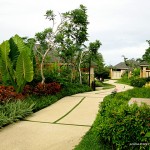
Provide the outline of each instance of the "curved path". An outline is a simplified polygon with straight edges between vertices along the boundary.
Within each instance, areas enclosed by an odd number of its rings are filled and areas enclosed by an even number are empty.
[[[95,119],[96,115],[98,111],[99,105],[103,100],[104,97],[112,92],[112,88],[107,90],[104,90],[82,93],[62,98],[61,100],[50,106],[35,113],[23,121],[18,122],[8,126],[0,130],[0,150],[72,150],[80,141],[82,137],[90,128]],[[127,90],[133,88],[126,85],[118,84],[114,83],[114,80],[107,81],[112,84],[116,85],[118,92]]]

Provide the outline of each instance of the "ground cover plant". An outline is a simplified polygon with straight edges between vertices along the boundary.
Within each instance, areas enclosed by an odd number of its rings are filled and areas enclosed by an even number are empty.
[[[104,101],[101,103],[99,112],[95,121],[91,129],[81,142],[76,148],[76,150],[81,149],[86,149],[86,145],[91,146],[90,149],[94,149],[95,145],[96,149],[103,150],[107,150],[116,149],[120,150],[133,149],[137,150],[142,149],[148,149],[149,147],[148,143],[150,143],[150,138],[147,138],[146,135],[150,130],[150,107],[144,104],[140,107],[139,107],[135,104],[130,106],[129,107],[128,102],[132,97],[143,98],[150,98],[150,88],[146,88],[145,87],[141,88],[135,88],[131,90],[129,90],[125,92],[118,93],[115,95],[110,95],[104,98]],[[94,143],[93,146],[92,147],[92,142]]]

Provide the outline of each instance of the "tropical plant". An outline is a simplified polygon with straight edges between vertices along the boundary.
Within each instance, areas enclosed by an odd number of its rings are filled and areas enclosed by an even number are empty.
[[[0,71],[2,75],[2,80],[4,84],[8,84],[13,85],[15,89],[17,92],[21,92],[23,90],[23,86],[24,88],[26,82],[31,82],[33,78],[33,62],[32,64],[33,59],[31,57],[31,49],[23,42],[22,38],[17,35],[16,35],[9,40],[3,42],[0,46]]]

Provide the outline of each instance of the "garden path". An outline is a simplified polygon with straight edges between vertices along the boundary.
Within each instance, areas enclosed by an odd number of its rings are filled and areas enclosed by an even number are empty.
[[[112,92],[112,89],[106,89],[108,90],[93,91],[91,92],[81,93],[66,97],[63,98],[59,101],[52,105],[35,113],[29,117],[28,117],[23,121],[18,122],[8,126],[4,128],[0,131],[0,150],[69,150],[73,149],[75,145],[79,143],[81,139],[90,128],[92,125],[98,111],[99,105],[103,100],[104,97]],[[110,80],[106,82],[116,85],[117,90],[118,92],[127,90],[132,88],[132,87],[125,85],[114,83],[114,80]]]

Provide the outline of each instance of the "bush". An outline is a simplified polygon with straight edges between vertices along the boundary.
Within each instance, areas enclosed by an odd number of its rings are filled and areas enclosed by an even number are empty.
[[[14,87],[12,86],[0,86],[0,103],[2,103],[16,99],[22,99],[25,97],[21,94],[16,93]]]
[[[130,84],[132,85],[130,86],[139,87],[143,87],[146,83],[146,81],[147,83],[146,78],[142,78],[134,79],[135,78],[131,79]]]
[[[121,80],[120,78],[117,82],[122,84],[126,84],[129,85],[130,83],[130,78],[128,78],[128,72],[126,72],[122,75]]]
[[[47,83],[41,84],[43,83],[38,83],[35,87],[28,85],[26,85],[23,91],[24,96],[25,95],[29,94],[28,95],[32,94],[40,96],[47,95],[54,95],[59,92],[61,91],[61,85],[59,83],[53,82],[54,83],[49,83],[45,84]]]
[[[105,97],[104,101],[101,104],[99,113],[95,122],[94,121],[93,129],[95,133],[99,133],[99,140],[104,142],[107,143],[113,147],[113,149],[119,149],[117,150],[124,149],[138,149],[146,147],[146,145],[135,145],[132,143],[149,143],[150,139],[145,138],[145,134],[150,131],[150,107],[145,104],[144,106],[144,104],[140,107],[136,106],[138,105],[136,104],[129,106],[128,103],[129,100],[134,94],[139,92],[139,91],[138,87],[137,89],[130,90],[126,92],[118,93],[114,96],[110,95],[110,96]],[[144,93],[140,93],[137,97],[141,95],[142,95],[143,98],[146,92],[150,93],[147,88],[141,88]],[[146,94],[147,98],[150,94]]]

